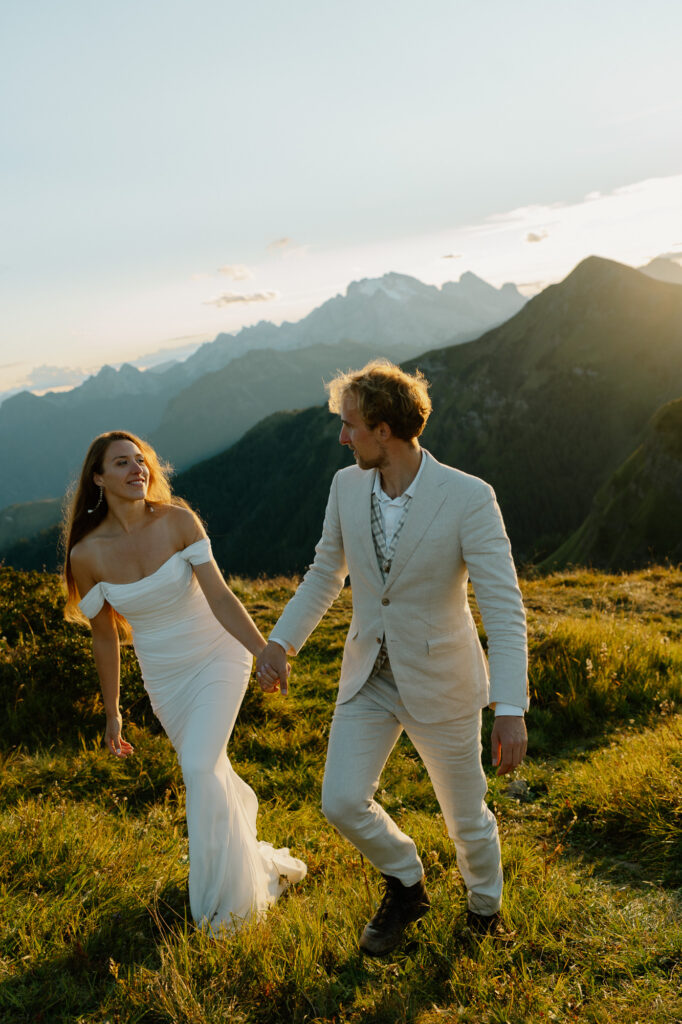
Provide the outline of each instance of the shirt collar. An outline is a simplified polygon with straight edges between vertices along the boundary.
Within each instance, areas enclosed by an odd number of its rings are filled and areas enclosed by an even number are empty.
[[[392,499],[384,492],[381,486],[381,476],[378,470],[375,473],[375,478],[373,488],[373,492],[380,501],[385,503],[394,502],[397,504],[403,504],[413,497],[419,480],[422,474],[426,460],[423,449],[420,449],[421,455],[420,465],[417,473],[411,483],[402,495]]]

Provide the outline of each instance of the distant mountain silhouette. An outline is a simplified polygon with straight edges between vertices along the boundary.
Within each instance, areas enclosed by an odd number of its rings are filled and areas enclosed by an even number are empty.
[[[126,365],[119,372],[105,366],[97,376],[70,392],[50,393],[40,397],[23,392],[3,402],[0,411],[0,503],[6,505],[38,499],[61,496],[77,472],[91,438],[104,431],[123,427],[145,437],[160,420],[168,399],[151,376]]]
[[[549,569],[560,568],[570,564],[582,564],[610,570],[626,570],[640,567],[652,562],[682,563],[682,398],[665,405],[653,418],[645,433],[643,442],[598,491],[587,519],[582,525],[541,567]]]
[[[648,421],[658,408],[682,394],[682,288],[659,282],[619,264],[593,257],[582,262],[564,281],[545,290],[509,321],[471,343],[429,352],[406,366],[419,366],[431,380],[434,409],[423,442],[438,459],[488,480],[495,487],[518,560],[538,560],[556,550],[585,520],[596,492],[643,439]],[[311,560],[321,524],[332,472],[352,459],[338,444],[338,419],[320,407],[271,417],[254,427],[233,448],[178,475],[176,488],[195,505],[206,520],[220,562],[227,571],[246,573],[300,570]]]
[[[247,430],[273,411],[307,407],[325,400],[324,380],[328,380],[339,370],[364,364],[374,357],[389,356],[399,362],[415,355],[413,346],[385,345],[378,342],[372,345],[346,341],[331,345],[319,345],[287,352],[259,349],[241,356],[222,369],[204,375],[169,401],[162,420],[148,439],[160,453],[172,453],[172,463],[181,470],[207,457],[223,451],[241,437]]]
[[[512,283],[497,289],[470,272],[464,273],[458,282],[445,283],[441,288],[425,284],[410,276],[391,272],[375,279],[363,279],[349,284],[344,295],[336,295],[296,323],[285,322],[278,326],[265,321],[243,329],[235,335],[221,334],[211,343],[205,344],[182,364],[195,380],[200,374],[221,369],[234,359],[259,348],[284,352],[324,344],[333,345],[351,339],[357,343],[402,348],[408,346],[416,354],[429,348],[475,338],[490,327],[499,324],[517,312],[526,301]]]
[[[667,257],[659,256],[652,260],[646,265],[640,268],[641,272],[655,279],[666,282],[682,285],[682,265],[675,259],[671,259]]]
[[[515,313],[526,302],[512,284],[497,290],[470,273],[440,289],[404,275],[388,274],[381,278],[351,283],[344,296],[336,296],[295,324],[260,324],[205,344],[184,362],[143,371],[126,364],[117,371],[105,365],[98,374],[70,391],[37,396],[23,391],[0,404],[0,506],[62,495],[80,464],[91,438],[101,432],[122,427],[155,440],[163,457],[181,468],[224,449],[267,413],[323,400],[322,378],[356,361],[383,354],[399,361],[441,344],[469,340]]]
[[[682,393],[682,291],[613,262],[591,257],[579,265],[563,282],[544,291],[511,320],[472,343],[425,354],[406,367],[419,366],[431,380],[434,411],[422,441],[438,459],[488,480],[496,489],[517,556],[522,562],[551,552],[578,527],[587,514],[596,491],[639,442],[650,416],[662,403]],[[204,514],[224,566],[246,573],[301,569],[311,559],[320,528],[329,483],[335,469],[351,460],[338,446],[338,420],[322,408],[262,422],[229,451],[178,476],[177,486]],[[232,517],[226,488],[237,493],[237,518]],[[211,500],[213,487],[223,488],[219,499]]]

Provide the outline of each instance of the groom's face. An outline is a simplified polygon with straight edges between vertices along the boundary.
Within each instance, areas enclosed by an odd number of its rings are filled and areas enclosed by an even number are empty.
[[[380,437],[381,431],[381,424],[372,430],[367,426],[358,409],[355,399],[351,396],[347,396],[342,400],[341,413],[342,426],[338,441],[343,445],[348,446],[354,455],[358,466],[365,470],[383,466],[386,456],[386,448]]]

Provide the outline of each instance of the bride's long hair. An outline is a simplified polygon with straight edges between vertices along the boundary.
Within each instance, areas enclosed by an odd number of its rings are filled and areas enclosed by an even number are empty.
[[[107,499],[93,480],[94,473],[103,473],[103,463],[106,452],[112,442],[122,440],[130,441],[138,447],[143,455],[150,475],[145,501],[147,505],[176,504],[186,507],[186,502],[172,495],[169,480],[171,466],[161,461],[153,448],[139,437],[127,431],[116,430],[101,434],[92,441],[85,458],[77,484],[68,505],[63,528],[63,546],[65,553],[63,573],[67,594],[64,616],[67,620],[88,625],[88,620],[77,606],[81,598],[70,566],[70,556],[72,548],[99,525],[106,517],[108,510]],[[130,627],[124,617],[113,611],[121,640],[129,641],[131,636]]]

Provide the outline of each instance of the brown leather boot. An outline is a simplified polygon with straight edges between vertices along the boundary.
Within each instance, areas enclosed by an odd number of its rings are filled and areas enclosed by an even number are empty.
[[[383,898],[376,912],[364,928],[359,944],[361,951],[369,956],[382,956],[394,949],[399,943],[403,933],[408,924],[421,918],[430,909],[430,901],[426,891],[423,877],[415,885],[405,886],[395,877],[383,875],[385,886]]]

